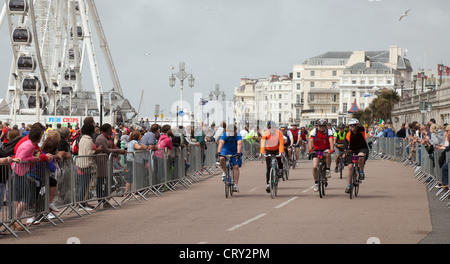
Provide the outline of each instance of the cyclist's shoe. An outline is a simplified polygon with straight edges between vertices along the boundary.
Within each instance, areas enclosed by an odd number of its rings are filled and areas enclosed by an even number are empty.
[[[315,183],[313,191],[316,192],[320,191],[319,190],[319,187],[317,183]]]
[[[222,181],[225,181],[226,175],[225,171],[224,173],[223,171],[221,178]]]
[[[237,185],[235,184],[234,183],[233,190],[235,192],[239,192],[239,189]]]
[[[271,185],[267,184],[266,191],[268,193],[270,193],[270,186]]]
[[[330,168],[329,170],[327,167],[326,172],[326,178],[331,178]]]
[[[350,186],[348,185],[345,190],[345,193],[350,193]]]
[[[337,165],[334,170],[335,173],[338,173],[339,171],[339,169]]]
[[[359,181],[360,179],[360,181],[365,179],[365,176],[364,171],[360,171]]]

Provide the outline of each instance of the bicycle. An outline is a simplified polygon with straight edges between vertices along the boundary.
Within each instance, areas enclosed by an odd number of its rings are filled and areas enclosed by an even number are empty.
[[[225,189],[225,197],[228,198],[228,197],[233,195],[234,189],[233,191],[234,183],[234,170],[232,165],[230,169],[230,160],[232,157],[236,157],[236,159],[238,155],[237,154],[235,155],[219,155],[219,159],[220,157],[224,157],[226,162],[226,174],[224,179]]]
[[[352,155],[352,160],[353,166],[352,173],[350,179],[350,193],[349,191],[350,199],[354,198],[353,197],[353,191],[356,198],[357,197],[359,192],[360,178],[359,157],[360,159],[359,155]]]
[[[306,147],[308,142],[306,140],[302,140],[301,143],[301,147],[300,145],[301,151],[300,149],[301,159],[305,159],[306,155]]]
[[[326,176],[326,168],[327,170],[326,161],[326,157],[324,152],[322,151],[315,151],[311,154],[316,154],[318,159],[319,159],[318,172],[318,176],[317,181],[318,179],[319,195],[322,199],[325,195],[325,189],[328,185],[327,179]]]
[[[290,168],[292,165],[292,160],[289,159],[288,155],[284,155],[283,164],[283,181],[288,180],[289,178],[289,174]]]
[[[344,149],[340,148],[340,153],[338,157],[338,170],[340,174],[340,179],[342,179],[343,171],[345,167],[344,162],[343,154],[343,150]]]
[[[295,169],[296,165],[297,165],[296,152],[299,147],[299,145],[297,144],[293,144],[292,148],[291,159],[291,165],[292,169]]]
[[[276,195],[277,197],[278,186],[279,178],[277,174],[277,157],[280,157],[281,154],[277,155],[273,154],[266,154],[264,155],[267,159],[267,157],[271,158],[271,166],[269,176],[269,183],[271,198],[273,199]]]

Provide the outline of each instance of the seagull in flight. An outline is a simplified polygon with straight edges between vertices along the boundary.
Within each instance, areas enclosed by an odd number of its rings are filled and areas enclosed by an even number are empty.
[[[403,17],[407,16],[409,11],[412,9],[408,9],[410,10],[405,11],[403,15],[399,18],[399,21],[401,21]]]

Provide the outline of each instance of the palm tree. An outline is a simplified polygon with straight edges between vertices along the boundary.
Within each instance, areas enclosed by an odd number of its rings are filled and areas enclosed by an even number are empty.
[[[357,119],[359,120],[361,124],[370,124],[372,120],[372,110],[369,108],[365,108],[367,109],[357,111],[357,112],[352,113],[352,117]]]
[[[391,116],[392,118],[392,111],[395,105],[396,104],[400,101],[400,97],[396,91],[394,90],[383,88],[385,89],[382,89],[377,98],[374,99],[369,106],[369,109],[372,111],[374,120],[375,119],[382,119],[389,123],[392,123]]]

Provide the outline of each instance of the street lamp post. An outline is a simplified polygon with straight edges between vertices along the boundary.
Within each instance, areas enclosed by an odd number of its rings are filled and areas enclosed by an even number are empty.
[[[190,74],[189,74],[185,72],[185,63],[180,61],[179,66],[179,72],[174,74],[173,72],[171,76],[169,79],[169,85],[173,88],[175,85],[176,78],[180,79],[180,107],[179,112],[177,110],[177,115],[178,117],[178,113],[182,111],[183,111],[183,83],[186,78],[188,78],[190,88],[191,86],[191,89],[194,85],[195,78],[194,78],[192,73]],[[183,125],[183,120],[181,117],[181,125]],[[172,70],[174,69],[172,66]]]
[[[414,90],[414,96],[416,93],[416,89],[417,77],[418,79],[417,75],[413,75]]]
[[[438,70],[440,75],[440,85],[439,85],[441,88],[442,84],[442,73],[444,69],[444,65],[443,64],[439,64],[438,66]]]
[[[220,84],[216,84],[215,86],[215,90],[211,92],[210,91],[209,98],[211,102],[214,98],[214,96],[216,97],[215,110],[215,121],[218,122],[217,110],[218,106],[219,97],[220,95],[222,96],[222,100],[224,101],[226,100],[226,96],[225,92],[220,90],[219,85]]]
[[[422,94],[424,91],[424,80],[426,76],[425,77],[425,72],[421,72],[420,75],[420,76],[422,79]]]

